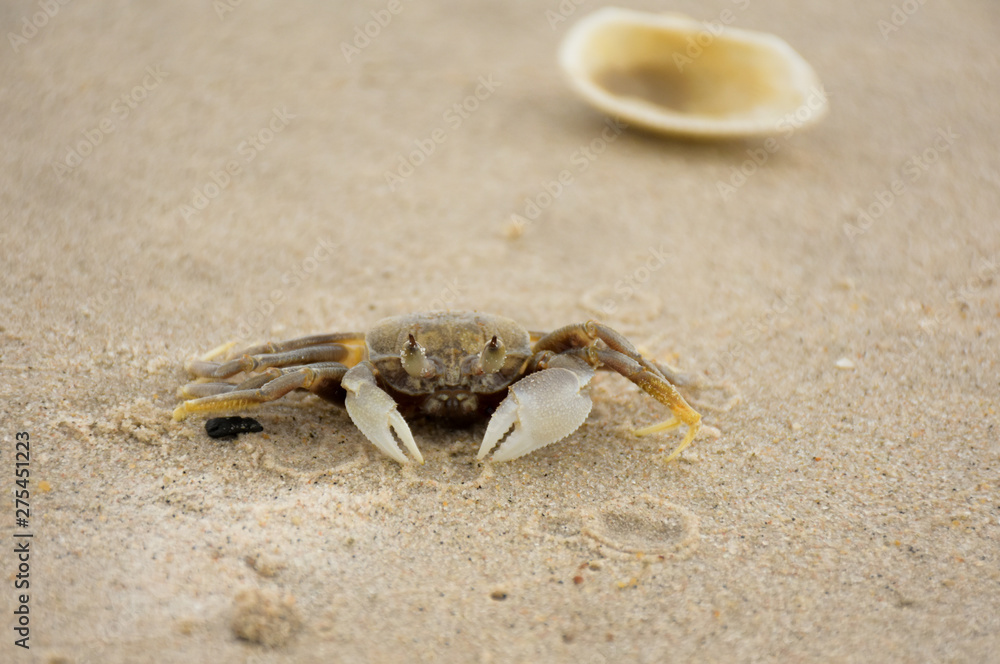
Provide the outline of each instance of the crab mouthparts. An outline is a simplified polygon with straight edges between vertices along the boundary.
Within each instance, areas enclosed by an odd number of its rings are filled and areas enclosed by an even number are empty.
[[[466,390],[438,390],[427,398],[423,403],[422,410],[426,415],[445,418],[458,421],[475,417],[479,411],[479,401],[477,395]]]

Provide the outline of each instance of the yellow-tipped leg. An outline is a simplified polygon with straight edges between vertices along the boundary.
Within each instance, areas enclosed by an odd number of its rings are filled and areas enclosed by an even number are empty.
[[[659,432],[671,430],[680,426],[684,423],[676,417],[672,417],[672,418],[663,422],[651,425],[633,431],[636,436],[644,436]]]
[[[186,401],[174,409],[172,417],[174,421],[182,421],[189,415],[196,413],[208,414],[215,413],[222,413],[245,409],[263,403],[261,399],[234,398],[227,395],[217,395]]]
[[[237,386],[232,391],[186,400],[173,411],[173,420],[179,421],[194,413],[223,413],[246,409],[276,400],[296,389],[307,389],[322,396],[333,387],[338,386],[347,370],[343,365],[328,363],[292,370],[285,373],[276,369],[252,377]],[[205,384],[212,389],[225,389],[225,384]]]
[[[674,460],[684,449],[690,445],[700,429],[701,416],[690,406],[676,389],[659,371],[655,366],[644,360],[639,361],[615,350],[605,349],[592,350],[600,364],[614,370],[634,383],[645,392],[670,409],[672,417],[665,421],[635,430],[636,435],[643,436],[673,429],[687,424],[688,430],[683,440],[666,458],[668,462]]]
[[[665,462],[669,462],[677,458],[683,450],[689,446],[696,436],[700,428],[701,416],[684,399],[670,383],[661,377],[651,374],[647,372],[632,379],[639,387],[672,410],[673,417],[664,422],[645,427],[637,431],[637,435],[646,435],[675,428],[684,425],[688,425],[688,430],[682,442],[666,457]]]
[[[361,361],[365,351],[363,333],[335,333],[298,338],[276,343],[269,342],[248,348],[239,353],[232,352],[237,342],[223,344],[186,363],[186,370],[196,379],[178,390],[178,397],[186,400],[173,411],[172,418],[179,422],[194,413],[214,414],[236,411],[273,401],[296,389],[308,389],[324,399],[340,403],[343,399],[340,382],[347,369]],[[241,373],[246,373],[245,380],[237,383],[234,377]]]
[[[687,424],[688,430],[680,445],[665,459],[670,461],[676,458],[695,438],[700,428],[701,416],[689,405],[671,382],[671,377],[677,377],[676,372],[665,371],[656,364],[644,358],[624,336],[604,324],[594,320],[581,324],[566,326],[546,335],[532,334],[532,340],[536,358],[541,351],[577,355],[596,368],[602,367],[614,370],[631,381],[670,410],[673,416],[669,420],[639,429],[635,433],[640,436],[669,430]],[[597,340],[601,341],[607,348],[594,345]]]
[[[677,458],[681,453],[681,452],[689,446],[696,436],[700,429],[700,419],[699,421],[689,425],[688,431],[685,437],[679,445],[665,458],[664,462],[667,463]]]
[[[229,351],[239,343],[236,341],[231,341],[220,345],[204,354],[198,359],[205,361],[212,361],[221,356],[228,356]]]
[[[696,419],[692,422],[686,422],[675,416],[666,421],[638,429],[633,431],[636,436],[644,436],[674,429],[686,424],[688,425],[688,431],[681,443],[664,459],[665,463],[676,459],[684,449],[688,447],[694,439],[700,429],[700,416],[688,407],[686,414],[690,420],[692,414]]]

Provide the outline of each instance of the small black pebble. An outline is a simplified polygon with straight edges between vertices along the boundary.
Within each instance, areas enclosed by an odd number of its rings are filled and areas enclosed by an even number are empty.
[[[234,438],[240,434],[262,432],[264,428],[259,422],[252,418],[234,416],[208,419],[205,424],[205,429],[208,436],[215,439],[222,438]]]

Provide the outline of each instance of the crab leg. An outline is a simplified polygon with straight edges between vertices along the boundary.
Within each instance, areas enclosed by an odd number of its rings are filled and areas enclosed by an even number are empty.
[[[179,405],[173,412],[173,419],[178,422],[193,413],[221,413],[244,409],[276,400],[296,389],[307,389],[322,396],[334,392],[347,372],[347,367],[333,362],[294,369],[279,375],[267,374],[272,379],[258,386],[260,379],[256,377],[252,378],[230,391],[224,391],[216,384],[208,383],[208,391],[217,390],[214,394],[186,401]]]
[[[678,427],[683,424],[688,426],[687,434],[680,444],[667,456],[666,461],[674,460],[692,441],[700,428],[700,415],[690,407],[672,383],[686,383],[690,380],[658,365],[641,356],[632,344],[622,334],[597,321],[591,320],[585,323],[566,326],[558,329],[538,339],[534,346],[534,351],[573,352],[580,352],[587,347],[587,361],[596,366],[603,365],[627,378],[670,409],[674,416],[667,421],[637,430],[636,434],[641,436]],[[592,348],[597,339],[601,341],[609,348]]]
[[[349,345],[364,345],[364,333],[352,332],[346,333],[333,333],[305,336],[279,342],[268,342],[247,348],[241,353],[253,355],[260,354],[270,354],[309,347],[334,344]]]
[[[272,367],[285,367],[308,364],[334,362],[350,366],[360,360],[361,349],[338,344],[319,345],[270,353],[244,353],[239,357],[222,363],[203,359],[195,360],[187,364],[187,370],[196,377],[211,378],[228,378],[242,372],[249,372]]]
[[[662,374],[616,350],[604,349],[588,349],[596,358],[600,364],[613,370],[631,381],[671,410],[673,417],[668,420],[635,431],[636,435],[642,436],[687,425],[688,430],[683,440],[664,460],[668,462],[676,458],[694,439],[700,428],[701,416],[693,410],[671,383],[664,378]]]
[[[400,463],[407,463],[408,459],[401,451],[392,433],[394,431],[409,452],[421,465],[425,462],[404,419],[400,414],[392,397],[378,386],[374,367],[369,361],[363,361],[354,366],[344,375],[341,385],[347,392],[345,404],[349,415],[354,423],[367,439],[387,455]]]
[[[192,382],[178,389],[178,397],[187,400],[201,398],[235,391],[256,389],[288,372],[275,368],[270,368],[259,374],[256,374],[244,381],[237,384],[226,382]]]
[[[586,362],[576,357],[558,355],[539,365],[541,370],[525,377],[511,386],[508,395],[493,414],[477,456],[482,460],[513,426],[512,430],[493,456],[494,461],[509,461],[564,438],[581,426],[591,410],[592,402],[585,389],[594,374],[594,369]]]
[[[610,348],[621,353],[635,361],[651,372],[663,376],[662,370],[655,364],[644,358],[637,350],[628,339],[613,329],[595,320],[590,320],[585,323],[568,325],[553,331],[537,340],[533,347],[534,352],[549,350],[556,353],[560,353],[570,349],[591,346],[597,340],[601,340]]]

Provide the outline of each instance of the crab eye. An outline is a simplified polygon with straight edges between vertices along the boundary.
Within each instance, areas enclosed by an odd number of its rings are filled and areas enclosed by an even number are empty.
[[[407,341],[400,352],[400,356],[402,365],[405,370],[410,376],[418,378],[426,378],[432,376],[435,372],[434,365],[426,356],[426,351],[415,339],[413,334],[409,334]]]
[[[506,357],[506,350],[502,341],[495,335],[491,339],[485,346],[480,354],[480,365],[485,373],[494,373],[498,371],[503,367]]]

